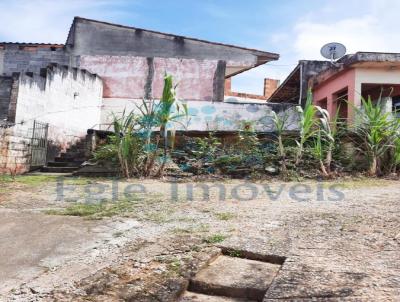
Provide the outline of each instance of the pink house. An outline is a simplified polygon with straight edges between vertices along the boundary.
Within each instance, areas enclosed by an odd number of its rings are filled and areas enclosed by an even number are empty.
[[[307,90],[311,87],[313,94],[313,100],[315,104],[327,109],[332,117],[339,109],[339,117],[344,120],[352,121],[354,117],[354,106],[360,107],[362,103],[361,99],[370,97],[376,101],[381,97],[382,102],[388,111],[392,111],[397,114],[400,112],[400,54],[394,53],[381,53],[359,52],[352,55],[346,55],[338,61],[334,63],[323,61],[300,61],[299,64],[283,83],[268,100],[271,102],[295,102],[300,104],[304,104]]]

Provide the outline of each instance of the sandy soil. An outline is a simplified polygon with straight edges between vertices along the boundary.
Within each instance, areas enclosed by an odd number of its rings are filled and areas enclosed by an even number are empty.
[[[175,183],[150,180],[137,180],[118,182],[107,180],[90,181],[90,186],[72,181],[64,184],[64,191],[60,192],[60,184],[51,179],[38,184],[2,183],[0,193],[0,299],[10,301],[175,301],[187,284],[187,279],[207,263],[218,250],[215,246],[267,255],[274,255],[287,258],[281,270],[266,293],[265,301],[282,300],[311,300],[398,301],[400,294],[400,182],[385,180],[368,180],[322,183],[313,182],[297,183],[227,181],[210,183]],[[78,217],[49,214],[48,209],[59,210],[78,202],[96,202],[113,199],[119,200],[135,200],[135,206],[114,216],[96,220]],[[203,185],[214,186],[207,192]],[[135,191],[135,196],[125,194]]]

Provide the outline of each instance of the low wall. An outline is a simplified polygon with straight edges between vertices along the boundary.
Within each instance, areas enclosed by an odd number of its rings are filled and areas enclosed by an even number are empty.
[[[189,117],[187,121],[183,119],[182,122],[186,123],[186,130],[193,131],[236,131],[240,129],[244,121],[253,123],[256,131],[263,132],[273,132],[275,129],[272,117],[272,112],[275,111],[281,116],[287,118],[287,125],[286,130],[291,131],[298,130],[298,114],[294,105],[290,104],[276,104],[266,103],[260,104],[250,103],[246,104],[242,103],[212,102],[196,101],[186,101],[189,112]],[[141,105],[142,100],[110,99],[103,99],[103,107],[101,120],[103,124],[112,124],[112,113],[121,114],[125,108],[127,112],[134,110],[138,112],[136,107]],[[185,130],[183,126],[176,124],[175,126],[176,130]]]
[[[21,174],[25,172],[29,171],[30,165],[30,129],[25,125],[23,126],[15,126],[7,128],[0,128],[0,174]]]
[[[86,136],[87,130],[99,125],[102,101],[102,82],[99,77],[83,70],[56,65],[52,65],[38,74],[27,73],[13,76],[13,83],[16,93],[12,118],[13,122],[9,122],[7,127],[3,124],[0,129],[0,173],[15,173],[19,174],[28,171],[30,167],[30,143],[32,135],[33,122],[49,123],[48,136],[50,154],[54,157],[77,141]]]

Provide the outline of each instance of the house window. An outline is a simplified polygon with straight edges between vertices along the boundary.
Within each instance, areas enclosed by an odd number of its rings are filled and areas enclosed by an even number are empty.
[[[317,105],[324,109],[327,109],[327,98],[324,98],[324,99],[317,101]]]
[[[392,110],[394,114],[397,118],[400,118],[400,96],[397,96],[392,98]]]
[[[339,111],[338,113],[338,117],[341,122],[346,122],[348,118],[348,105],[347,101],[348,99],[348,90],[347,88],[345,89],[334,94],[333,93],[333,98],[335,105],[335,115],[337,110]]]

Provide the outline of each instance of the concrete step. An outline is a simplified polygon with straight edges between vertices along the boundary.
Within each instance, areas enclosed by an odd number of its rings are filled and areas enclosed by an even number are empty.
[[[267,290],[280,269],[281,265],[259,261],[221,255],[206,268],[198,273],[190,282],[188,290],[192,292],[216,296],[222,296],[234,298],[238,298],[257,301],[262,301]]]
[[[189,292],[185,292],[181,299],[180,298],[179,302],[251,302],[253,301],[242,299],[225,297],[215,296],[213,296],[201,294]]]
[[[80,167],[81,163],[79,162],[72,161],[68,162],[64,162],[60,161],[60,162],[55,161],[53,162],[48,162],[47,165],[49,167]]]
[[[83,158],[70,158],[56,157],[54,160],[54,162],[62,162],[77,163],[81,164],[82,163],[87,159]]]
[[[65,153],[61,153],[59,157],[64,158],[83,158],[85,157],[85,153],[83,152],[69,152]]]
[[[78,171],[78,167],[54,167],[44,166],[46,167],[42,167],[40,171],[42,172],[53,173],[71,173],[76,171],[77,169]]]
[[[86,149],[84,145],[74,145],[66,149],[69,150],[80,150],[85,151]]]

